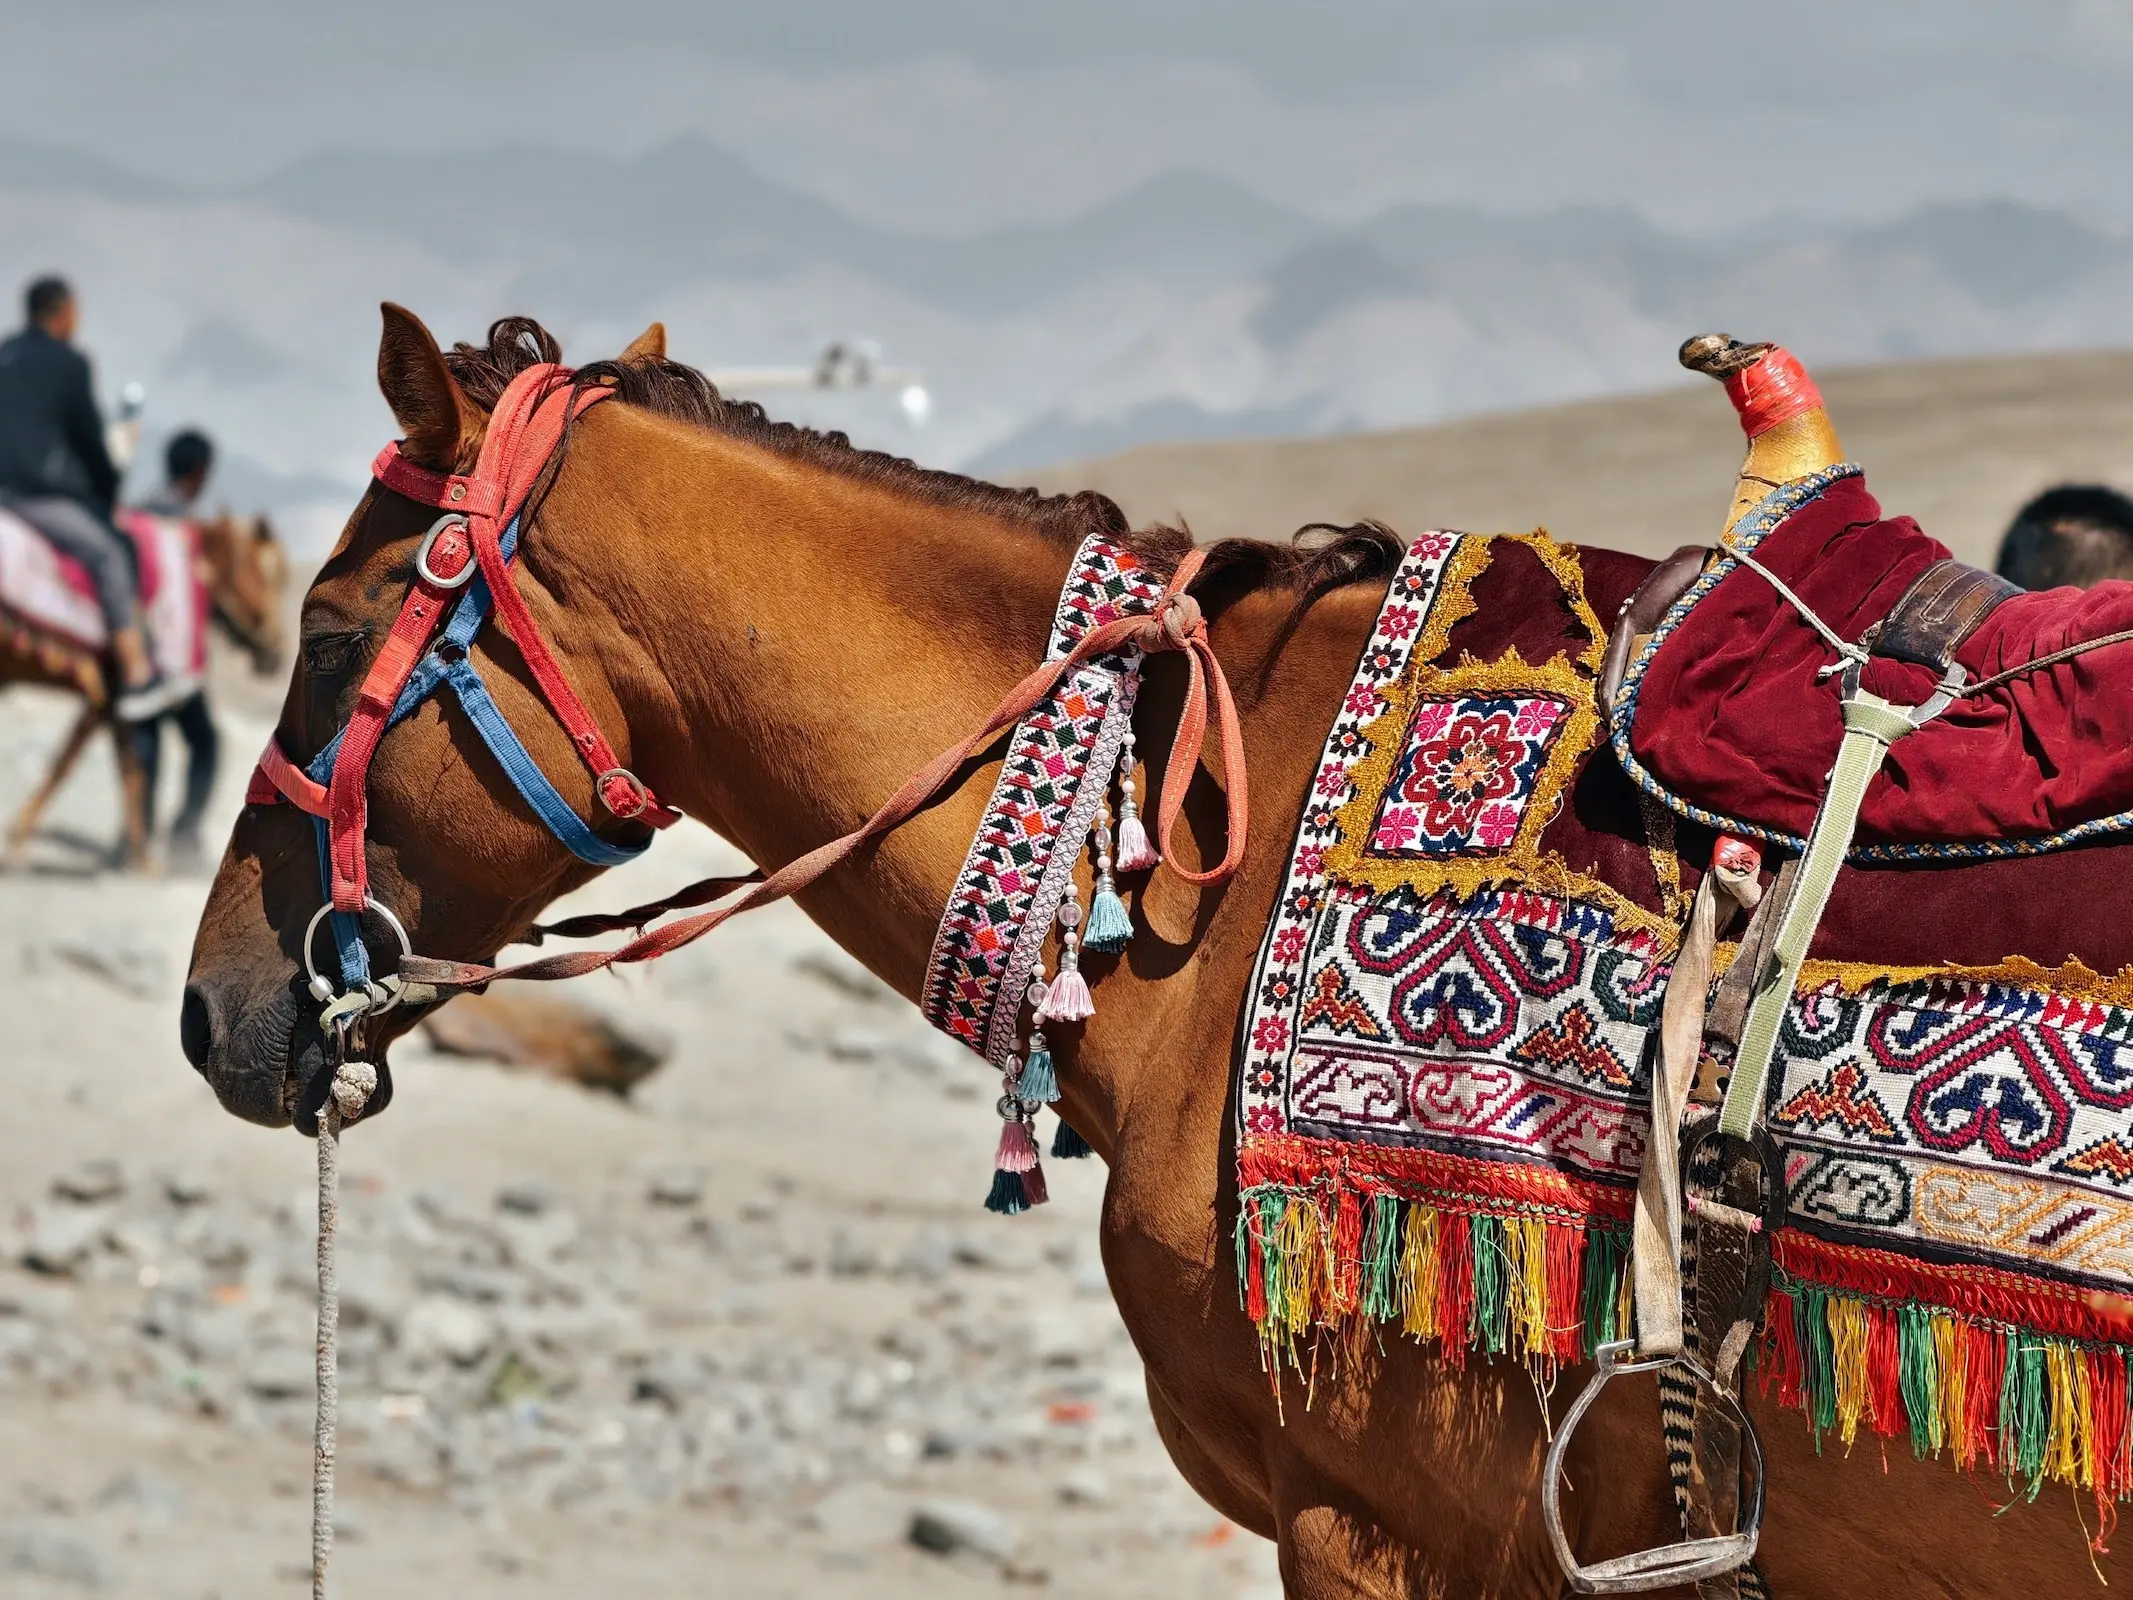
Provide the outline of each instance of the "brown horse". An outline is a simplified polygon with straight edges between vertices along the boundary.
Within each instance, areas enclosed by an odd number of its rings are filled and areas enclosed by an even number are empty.
[[[1065,1115],[1110,1165],[1101,1243],[1112,1289],[1145,1364],[1152,1413],[1179,1470],[1217,1510],[1276,1542],[1291,1597],[1552,1597],[1564,1591],[1537,1512],[1550,1400],[1519,1366],[1444,1357],[1399,1337],[1323,1347],[1310,1389],[1271,1383],[1234,1280],[1230,1050],[1241,999],[1324,739],[1382,595],[1391,540],[1360,529],[1309,555],[1269,546],[1220,548],[1197,590],[1240,706],[1257,817],[1243,871],[1222,890],[1155,874],[1129,955],[1090,961],[1100,1012],[1060,1049]],[[1100,496],[1043,500],[892,462],[718,399],[697,373],[667,362],[656,327],[620,361],[597,366],[625,402],[596,407],[578,424],[526,540],[518,580],[540,626],[622,761],[769,869],[852,827],[910,772],[963,734],[1040,658],[1070,554],[1084,533],[1123,522]],[[1762,1564],[1778,1596],[2065,1595],[2093,1582],[2077,1504],[2062,1494],[1994,1519],[1992,1486],[1902,1452],[1817,1453],[1801,1418],[1757,1401],[1774,1486]],[[426,954],[485,961],[589,874],[523,808],[462,718],[431,705],[387,736],[371,776],[371,883]],[[311,823],[290,808],[249,807],[238,823],[200,927],[180,1025],[184,1051],[229,1111],[271,1127],[310,1117],[324,1095],[323,1049],[302,984],[299,940],[321,897]],[[1890,961],[1993,961],[2013,950],[2056,960],[2071,944],[2098,966],[2133,951],[2096,885],[2133,860],[2113,848],[1925,873],[1846,873],[1818,949]],[[304,605],[302,653],[278,732],[290,756],[307,760],[345,720],[368,657],[393,618],[431,511],[374,488],[357,507]],[[995,768],[974,762],[951,794],[800,897],[827,933],[907,996],[916,994],[943,903],[983,809]],[[443,355],[417,320],[387,307],[380,383],[416,461],[465,470],[506,377],[555,348],[531,323],[499,323],[488,347]],[[1611,1388],[1575,1442],[1568,1516],[1586,1559],[1675,1536],[1651,1390]],[[1634,793],[1610,760],[1596,760],[1547,838],[1575,867],[1659,904]],[[1543,659],[1566,617],[1525,551],[1486,572],[1449,648]],[[490,627],[475,646],[506,716],[584,815],[595,815],[589,785],[508,637]],[[1178,849],[1191,865],[1220,855],[1219,774],[1198,773]],[[1155,660],[1138,714],[1143,751],[1160,749],[1182,698],[1180,663]],[[1583,551],[1588,597],[1609,616],[1650,563]],[[1150,560],[1175,560],[1182,535],[1140,535]],[[602,821],[616,840],[642,839],[638,824]],[[373,1047],[413,1023],[403,1008]]]
[[[96,653],[54,634],[26,624],[0,626],[0,684],[26,683],[58,688],[80,697],[83,706],[40,782],[8,827],[2,860],[18,860],[51,801],[100,727],[112,728],[121,786],[121,860],[137,871],[149,864],[151,796],[147,793],[146,770],[129,731],[111,719],[107,675]],[[224,512],[198,526],[213,618],[226,636],[247,654],[255,671],[264,676],[279,670],[283,651],[283,615],[289,568],[283,547],[264,515],[245,520]]]

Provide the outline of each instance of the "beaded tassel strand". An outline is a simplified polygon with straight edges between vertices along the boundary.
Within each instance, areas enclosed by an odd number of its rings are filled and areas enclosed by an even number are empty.
[[[1114,875],[1113,840],[1110,809],[1107,805],[1100,808],[1092,836],[1092,844],[1095,861],[1095,880],[1088,925],[1083,938],[1084,949],[1112,955],[1124,951],[1132,936],[1131,920],[1117,891]]]
[[[1094,1015],[1093,997],[1079,968],[1079,927],[1082,921],[1082,912],[1076,888],[1070,876],[1057,916],[1061,931],[1060,970],[1052,982],[1037,1012],[1035,1021],[1083,1021]]]
[[[1159,865],[1160,857],[1151,842],[1139,815],[1135,800],[1135,740],[1130,725],[1125,732],[1119,768],[1120,803],[1118,817],[1116,868],[1122,872],[1140,871]]]
[[[1051,1099],[1057,1096],[1056,1079],[1042,1032],[1033,1028],[1025,1043],[1026,1052],[1010,1055],[1002,1075],[1002,1093],[995,1106],[1002,1122],[992,1186],[985,1203],[986,1209],[1002,1215],[1015,1215],[1048,1201],[1048,1191],[1039,1159],[1033,1128],[1035,1114],[1044,1100],[1038,1097],[1049,1081]],[[1041,964],[1033,969],[1024,997],[1040,1021],[1048,992]]]

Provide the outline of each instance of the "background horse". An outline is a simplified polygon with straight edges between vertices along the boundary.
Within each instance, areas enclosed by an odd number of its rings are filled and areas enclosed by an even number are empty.
[[[60,689],[81,699],[81,709],[40,782],[7,828],[4,859],[18,860],[43,815],[99,727],[111,727],[121,790],[119,858],[136,871],[149,863],[157,724],[133,730],[111,719],[105,672],[96,653],[53,631],[13,618],[0,628],[0,684],[29,683]],[[211,613],[220,630],[247,655],[254,671],[264,676],[280,670],[289,562],[266,516],[241,519],[226,512],[197,523]],[[187,796],[172,831],[180,839],[196,827],[212,781],[215,756],[211,726],[196,716],[180,720],[190,751]]]
[[[1153,1418],[1182,1475],[1221,1513],[1275,1541],[1291,1597],[1558,1596],[1564,1585],[1537,1514],[1550,1396],[1518,1365],[1454,1360],[1395,1335],[1315,1346],[1307,1382],[1271,1377],[1235,1286],[1232,1044],[1245,988],[1327,733],[1379,606],[1396,542],[1354,529],[1313,553],[1262,545],[1218,546],[1197,589],[1239,706],[1259,821],[1238,877],[1211,891],[1159,872],[1138,899],[1139,932],[1124,957],[1088,959],[1099,1011],[1084,1027],[1058,1027],[1064,1115],[1109,1164],[1101,1247],[1117,1305],[1144,1362]],[[1043,499],[909,466],[724,401],[649,335],[624,359],[583,370],[619,393],[578,423],[527,534],[515,582],[621,762],[769,870],[855,825],[911,771],[950,745],[1041,657],[1072,550],[1092,530],[1126,537],[1122,517],[1100,496]],[[1802,1419],[1753,1396],[1774,1487],[1762,1561],[1776,1595],[2069,1593],[2094,1581],[2076,1504],[2058,1494],[1995,1520],[1986,1486],[1902,1451],[1819,1454]],[[385,737],[369,783],[371,887],[428,955],[483,961],[525,933],[544,905],[592,876],[526,811],[463,718],[430,704]],[[321,899],[313,825],[293,808],[249,806],[238,822],[200,925],[179,1027],[184,1051],[230,1112],[272,1127],[312,1118],[326,1089],[326,1053],[303,982],[300,940]],[[2030,861],[1844,876],[1817,951],[1887,961],[2133,956],[2103,883],[2133,864],[2125,846]],[[361,501],[304,604],[302,649],[277,736],[301,765],[338,729],[406,590],[429,509],[377,488]],[[831,936],[907,997],[916,996],[943,904],[983,811],[997,764],[972,763],[958,789],[799,898]],[[488,345],[444,356],[414,317],[388,307],[379,374],[411,458],[436,470],[469,468],[504,382],[556,346],[530,322],[499,323]],[[1652,1392],[1612,1387],[1574,1441],[1568,1516],[1586,1559],[1675,1537]],[[1663,899],[1634,788],[1607,757],[1589,762],[1546,841],[1573,866],[1651,910]],[[1511,551],[1483,574],[1447,649],[1541,661],[1567,638],[1559,588],[1530,551]],[[473,646],[505,716],[565,794],[614,841],[642,842],[642,825],[606,818],[509,637],[491,626]],[[1182,663],[1153,659],[1138,713],[1142,751],[1159,751],[1183,700]],[[1197,773],[1178,852],[1195,867],[1221,852],[1219,777]],[[1635,556],[1580,552],[1591,607],[1610,616],[1651,567]],[[1185,536],[1156,529],[1133,542],[1159,568],[1178,558]],[[411,1006],[384,1018],[374,1057],[418,1019]]]

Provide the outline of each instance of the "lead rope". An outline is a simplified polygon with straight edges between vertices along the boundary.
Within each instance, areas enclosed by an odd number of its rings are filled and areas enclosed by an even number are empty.
[[[338,1148],[342,1126],[360,1116],[378,1082],[375,1066],[363,1061],[345,1059],[348,1043],[346,1028],[335,1028],[335,1070],[330,1094],[319,1112],[317,1129],[318,1217],[317,1268],[316,1403],[312,1497],[312,1600],[326,1600],[328,1567],[333,1545],[333,1512],[338,1413],[337,1335],[339,1311],[336,1250],[338,1215]]]

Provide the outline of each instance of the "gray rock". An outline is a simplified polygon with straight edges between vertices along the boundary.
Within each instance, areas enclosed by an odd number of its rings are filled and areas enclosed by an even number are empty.
[[[1109,1503],[1112,1493],[1109,1478],[1099,1469],[1092,1466],[1082,1466],[1069,1471],[1061,1478],[1058,1488],[1059,1498],[1067,1504],[1094,1507],[1102,1506]]]
[[[883,1035],[873,1030],[861,1028],[846,1028],[833,1033],[825,1042],[826,1053],[834,1060],[851,1063],[871,1062],[880,1058],[887,1048],[887,1042]]]
[[[57,959],[131,997],[146,999],[175,998],[169,957],[163,946],[150,940],[137,926],[113,925],[57,940],[49,948]]]
[[[247,1389],[254,1397],[269,1400],[281,1400],[308,1397],[314,1393],[316,1378],[315,1354],[277,1344],[255,1351],[244,1364],[243,1377]]]
[[[870,1003],[888,1004],[898,999],[896,992],[853,958],[838,949],[822,949],[802,955],[794,963],[794,970],[850,998]]]
[[[922,1444],[922,1456],[934,1460],[971,1456],[1003,1458],[1010,1454],[1010,1442],[1006,1434],[998,1428],[975,1423],[956,1426],[936,1427],[928,1430]]]
[[[351,1243],[342,1245],[338,1270],[343,1320],[352,1324],[371,1323],[384,1328],[395,1328],[414,1297],[412,1279],[400,1262],[390,1251],[370,1244],[356,1245]]]
[[[475,1307],[455,1298],[428,1294],[417,1300],[404,1318],[401,1331],[403,1343],[415,1354],[439,1356],[457,1365],[468,1366],[479,1360],[488,1350],[496,1334],[492,1320]]]
[[[213,1198],[215,1191],[211,1180],[203,1172],[188,1168],[174,1168],[160,1174],[160,1184],[164,1197],[172,1204],[182,1208],[201,1204]]]
[[[877,1245],[869,1235],[853,1233],[841,1227],[833,1231],[828,1249],[826,1265],[831,1275],[841,1277],[856,1277],[870,1275],[880,1270],[882,1263]]]
[[[807,1523],[828,1542],[839,1546],[861,1546],[892,1543],[907,1532],[913,1523],[909,1498],[877,1483],[860,1481],[833,1490],[808,1511]]]
[[[87,1589],[103,1588],[115,1580],[115,1567],[103,1547],[92,1538],[56,1519],[40,1518],[0,1524],[0,1571],[12,1571]]]
[[[435,1228],[454,1230],[466,1228],[477,1221],[459,1192],[447,1184],[426,1184],[415,1190],[411,1198],[415,1213],[425,1222]]]
[[[71,1204],[39,1205],[33,1213],[23,1259],[32,1269],[54,1275],[71,1275],[83,1264],[110,1220],[106,1209]]]
[[[555,1187],[542,1178],[524,1178],[506,1184],[497,1191],[496,1204],[502,1211],[522,1216],[539,1216],[550,1209],[557,1197]]]
[[[955,1261],[954,1243],[943,1230],[928,1227],[915,1235],[899,1258],[896,1269],[899,1275],[913,1277],[925,1283],[937,1282],[948,1274]]]
[[[647,1190],[648,1199],[655,1204],[689,1208],[698,1204],[704,1194],[706,1175],[703,1168],[692,1164],[680,1163],[660,1168],[651,1175]]]
[[[1004,1515],[980,1503],[961,1500],[939,1499],[926,1501],[912,1512],[907,1528],[907,1539],[916,1546],[945,1556],[966,1549],[994,1561],[1005,1562],[1012,1559],[1018,1542],[1013,1525]]]
[[[101,1509],[121,1511],[143,1526],[160,1527],[175,1523],[185,1514],[186,1498],[175,1483],[152,1472],[136,1467],[123,1470],[107,1482],[92,1499],[92,1504]]]
[[[86,1160],[54,1178],[49,1189],[55,1198],[83,1204],[91,1204],[117,1198],[124,1190],[123,1174],[117,1162],[108,1158]]]

